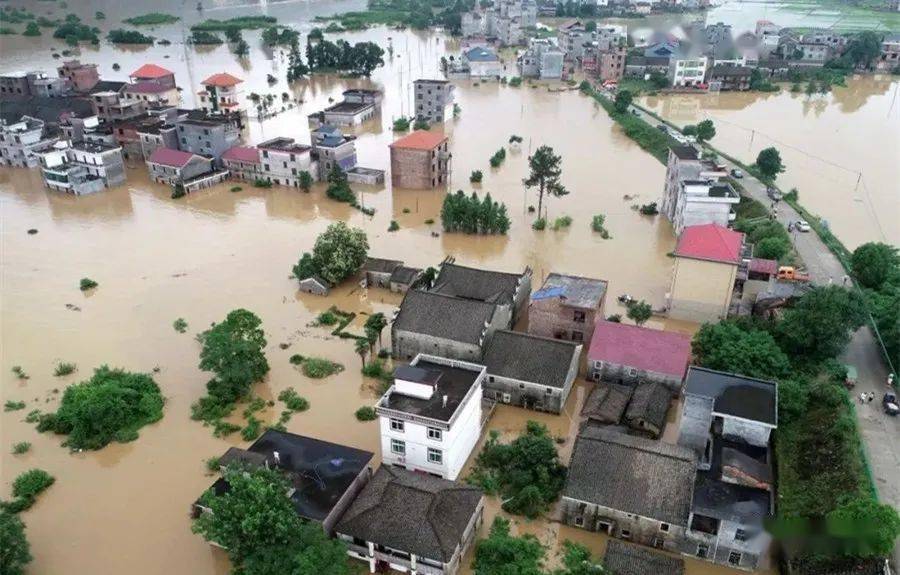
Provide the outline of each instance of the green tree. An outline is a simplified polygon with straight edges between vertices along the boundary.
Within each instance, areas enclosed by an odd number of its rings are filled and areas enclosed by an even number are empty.
[[[385,316],[382,312],[378,312],[370,315],[367,319],[364,326],[367,331],[370,330],[377,334],[379,345],[381,345],[382,339],[382,332],[388,323]]]
[[[64,392],[58,410],[54,413],[44,414],[39,421],[38,430],[68,435],[67,444],[70,448],[87,449],[99,449],[113,441],[130,441],[137,437],[139,428],[162,419],[164,401],[159,387],[149,374],[134,373],[102,366],[96,370],[89,380],[70,386]]]
[[[583,545],[566,540],[563,543],[563,559],[562,557],[563,568],[554,571],[552,575],[604,575],[606,572],[602,566],[592,560],[590,550]]]
[[[840,540],[843,554],[853,557],[870,558],[881,558],[889,556],[900,533],[900,517],[895,509],[887,504],[882,504],[870,497],[855,497],[843,502],[827,515],[828,533]]]
[[[351,203],[355,201],[355,195],[350,186],[346,175],[339,165],[335,162],[331,167],[326,178],[328,185],[326,192],[326,196],[337,201]]]
[[[734,373],[756,378],[771,379],[780,378],[790,373],[790,364],[788,358],[778,345],[772,335],[763,330],[748,328],[733,320],[726,320],[719,323],[705,323],[692,339],[692,353],[697,364],[712,369]]]
[[[840,286],[833,285],[824,287],[818,287],[805,294],[791,307],[786,310],[781,321],[776,328],[776,338],[782,348],[793,357],[813,361],[822,361],[828,358],[838,356],[850,340],[852,333],[862,325],[866,318],[865,303],[856,291],[850,291]]]
[[[555,197],[561,197],[569,193],[560,181],[561,173],[561,157],[555,154],[552,147],[541,145],[529,159],[530,175],[523,182],[527,189],[537,186],[539,195],[538,218],[542,217],[542,207],[545,194]]]
[[[472,569],[479,575],[543,575],[542,564],[546,551],[537,538],[530,534],[515,537],[510,534],[510,521],[502,517],[496,516],[490,530],[489,536],[477,542]]]
[[[27,566],[32,560],[29,543],[26,537],[24,525],[18,516],[4,509],[0,509],[0,575],[23,575]]]
[[[852,64],[856,67],[861,67],[867,69],[871,68],[873,62],[880,56],[882,39],[881,35],[876,32],[868,30],[860,33],[850,40],[844,53],[844,57],[849,59]]]
[[[355,352],[360,356],[362,364],[362,368],[365,369],[365,359],[370,350],[370,342],[366,339],[361,338],[357,338],[355,341]]]
[[[299,280],[303,280],[316,275],[317,271],[311,254],[307,252],[301,255],[301,257],[298,263],[293,267],[292,272],[295,278]]]
[[[618,113],[622,114],[627,112],[633,101],[633,96],[632,92],[626,89],[622,89],[617,92],[614,102],[614,110]]]
[[[779,236],[765,237],[757,243],[754,248],[754,256],[759,258],[780,260],[786,256],[791,250],[791,244],[789,239]]]
[[[304,254],[297,266],[294,267],[295,276],[300,277],[304,274],[311,272],[334,284],[338,284],[359,269],[366,259],[369,246],[365,232],[357,228],[350,228],[345,222],[337,222],[332,224],[317,238],[310,256]]]
[[[259,317],[245,309],[237,309],[230,312],[223,322],[216,324],[198,336],[202,344],[199,369],[211,372],[215,375],[207,384],[208,393],[220,403],[232,403],[247,396],[252,385],[262,380],[270,369],[263,350],[267,344]]]
[[[40,36],[41,32],[40,28],[37,22],[32,21],[27,24],[24,32],[23,33],[24,36]]]
[[[314,180],[310,172],[304,170],[299,173],[299,185],[302,191],[306,193],[309,193],[314,182]]]
[[[630,303],[627,307],[627,317],[635,322],[639,326],[644,324],[652,315],[652,308],[650,304],[642,300],[640,301]]]
[[[900,270],[900,259],[897,248],[883,243],[869,242],[858,247],[854,250],[850,261],[853,273],[858,282],[864,287],[876,290],[881,289],[889,278],[898,276],[898,270]]]
[[[705,142],[714,138],[716,134],[716,129],[712,120],[707,119],[707,120],[702,121],[696,125],[696,133],[698,141]]]
[[[774,181],[778,174],[784,171],[784,167],[781,160],[780,153],[773,146],[760,151],[756,161],[756,166],[764,177],[769,180]]]
[[[288,57],[287,76],[287,81],[292,82],[301,78],[309,74],[309,68],[304,62],[299,47],[299,41],[295,38],[291,41],[291,46]]]
[[[499,435],[493,431],[479,456],[469,481],[480,485],[488,492],[500,491],[503,507],[507,512],[535,517],[545,510],[549,504],[557,498],[565,481],[566,469],[560,462],[553,439],[545,426],[534,421],[527,421],[525,433],[508,444],[500,444],[497,440]]]

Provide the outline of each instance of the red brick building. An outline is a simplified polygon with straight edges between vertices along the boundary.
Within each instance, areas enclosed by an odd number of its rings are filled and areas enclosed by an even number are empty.
[[[433,188],[445,185],[449,181],[450,161],[451,156],[448,150],[448,137],[443,134],[421,130],[412,133],[394,142],[390,146],[392,181],[393,187],[418,189]]]

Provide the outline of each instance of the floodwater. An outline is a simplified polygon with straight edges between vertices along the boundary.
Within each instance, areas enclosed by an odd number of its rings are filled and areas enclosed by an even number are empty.
[[[846,87],[835,86],[830,94],[808,96],[803,93],[791,93],[787,84],[780,93],[770,94],[727,92],[707,95],[673,94],[642,98],[642,103],[666,119],[681,126],[712,118],[716,126],[715,146],[747,163],[752,163],[761,149],[774,145],[780,152],[787,171],[777,177],[782,189],[798,188],[802,205],[823,218],[849,249],[871,240],[900,245],[900,171],[900,80],[890,75],[867,75],[848,78]]]

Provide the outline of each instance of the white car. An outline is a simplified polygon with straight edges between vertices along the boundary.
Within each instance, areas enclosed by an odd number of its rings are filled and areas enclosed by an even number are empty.
[[[798,220],[795,225],[795,229],[801,232],[810,232],[811,228],[808,222],[804,220]]]

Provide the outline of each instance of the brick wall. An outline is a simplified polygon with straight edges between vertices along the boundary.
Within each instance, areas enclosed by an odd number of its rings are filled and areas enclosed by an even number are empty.
[[[392,182],[393,186],[401,188],[412,188],[416,189],[436,187],[437,172],[436,167],[438,158],[432,158],[432,151],[400,148],[391,148],[391,160]]]

